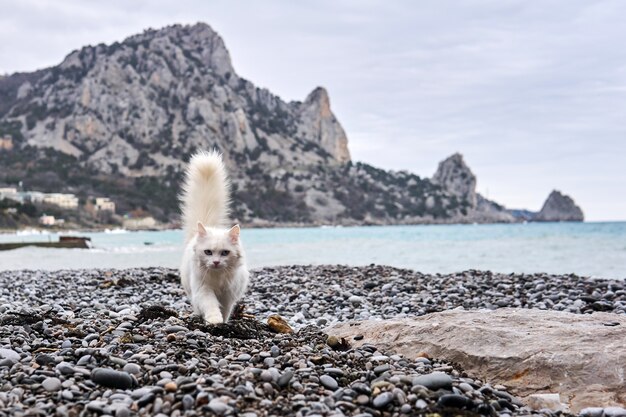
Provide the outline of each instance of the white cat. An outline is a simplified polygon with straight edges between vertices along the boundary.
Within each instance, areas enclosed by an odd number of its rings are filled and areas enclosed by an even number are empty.
[[[236,302],[244,296],[249,280],[249,273],[246,266],[244,252],[240,240],[240,227],[236,225],[229,229],[224,227],[228,219],[230,199],[230,183],[220,154],[216,151],[206,152],[200,151],[192,157],[187,168],[185,182],[180,196],[183,224],[186,240],[180,272],[181,281],[195,312],[209,323],[220,323],[228,321]]]

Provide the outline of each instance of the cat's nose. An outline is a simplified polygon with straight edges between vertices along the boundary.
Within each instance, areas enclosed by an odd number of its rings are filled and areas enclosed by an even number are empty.
[[[216,266],[217,267],[220,263],[220,261],[213,261],[214,266]]]

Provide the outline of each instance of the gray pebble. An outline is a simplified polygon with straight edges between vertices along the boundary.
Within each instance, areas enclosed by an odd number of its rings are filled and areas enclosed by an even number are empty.
[[[319,378],[321,384],[328,389],[333,391],[337,390],[338,386],[338,384],[336,380],[330,376],[328,375],[323,375]]]
[[[11,349],[1,348],[0,349],[0,359],[3,359],[13,364],[19,362],[20,360],[20,354]]]
[[[232,407],[225,403],[219,399],[215,399],[211,400],[208,405],[208,408],[213,412],[218,415],[223,415],[232,410]]]
[[[141,373],[142,368],[138,365],[134,363],[128,363],[123,367],[123,371],[128,373],[131,374],[137,374]]]
[[[388,392],[384,392],[376,396],[373,400],[373,406],[378,409],[386,408],[393,401],[394,397],[393,393]]]
[[[453,380],[450,376],[445,373],[441,372],[432,372],[434,373],[419,376],[413,379],[413,385],[420,385],[432,390],[438,390],[436,389],[451,387]]]
[[[48,377],[50,378],[46,378],[42,383],[42,387],[47,391],[50,392],[54,392],[60,390],[62,386],[61,380],[55,377]]]
[[[131,377],[128,373],[116,371],[111,369],[105,368],[97,368],[92,371],[91,375],[91,379],[98,384],[112,388],[127,389],[132,387],[133,381]]]
[[[186,410],[188,410],[192,408],[194,404],[194,399],[191,395],[187,394],[183,396],[182,400],[183,408]]]
[[[277,383],[279,387],[285,387],[287,386],[294,375],[294,373],[293,372],[288,370],[283,373],[278,379]]]

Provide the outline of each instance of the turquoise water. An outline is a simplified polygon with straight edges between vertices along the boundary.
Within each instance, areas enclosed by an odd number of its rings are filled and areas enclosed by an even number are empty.
[[[377,227],[249,229],[241,231],[250,267],[295,264],[335,264],[364,265],[372,263],[392,265],[430,273],[447,273],[471,269],[481,269],[507,273],[524,272],[573,273],[595,277],[626,278],[626,222],[601,223],[542,223],[495,225],[433,225]],[[15,269],[116,268],[158,266],[177,267],[181,256],[182,232],[177,230],[156,232],[72,233],[91,237],[94,248],[89,250],[64,249],[24,248],[0,253],[0,269]],[[58,239],[55,234],[0,235],[0,242]]]

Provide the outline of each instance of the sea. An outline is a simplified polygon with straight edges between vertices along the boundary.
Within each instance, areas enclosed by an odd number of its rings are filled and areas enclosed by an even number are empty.
[[[250,268],[269,266],[303,264],[339,264],[356,266],[376,264],[407,268],[426,273],[449,273],[475,269],[506,273],[529,273],[576,274],[584,276],[620,279],[626,279],[626,222],[587,222],[583,223],[554,223],[390,226],[295,228],[242,229],[242,236]],[[109,230],[95,233],[79,232],[67,232],[63,234],[91,237],[92,249],[54,249],[30,247],[0,252],[0,270],[28,269],[33,270],[48,270],[89,268],[178,267],[182,253],[183,233],[179,230],[130,232],[125,230]],[[0,234],[0,242],[58,241],[58,233],[23,231],[15,234]]]

